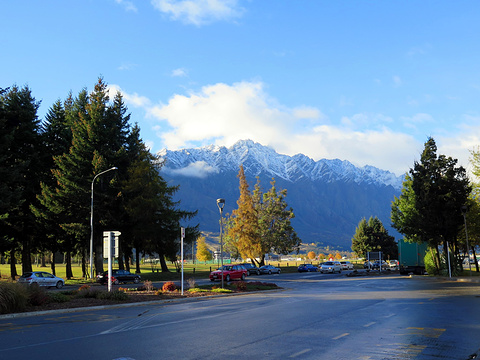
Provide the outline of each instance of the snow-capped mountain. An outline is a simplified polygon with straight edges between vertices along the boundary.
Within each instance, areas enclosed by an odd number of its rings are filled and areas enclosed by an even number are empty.
[[[403,177],[398,177],[393,173],[370,166],[359,168],[347,161],[323,159],[316,161],[302,154],[298,154],[293,157],[279,154],[272,149],[250,140],[241,140],[229,148],[214,146],[213,145],[194,149],[186,149],[175,151],[163,150],[158,154],[166,160],[165,165],[165,171],[170,171],[179,175],[204,177],[210,173],[219,172],[237,171],[242,163],[246,174],[258,176],[262,173],[294,183],[303,179],[307,179],[311,181],[324,180],[330,182],[341,181],[391,186],[397,189],[401,189]]]
[[[351,239],[360,220],[365,217],[376,216],[380,219],[392,235],[397,235],[390,227],[390,215],[391,201],[400,194],[403,179],[390,172],[370,166],[359,168],[347,161],[323,159],[316,161],[302,154],[291,156],[279,154],[272,149],[249,140],[236,142],[231,148],[212,146],[174,151],[164,150],[158,154],[165,160],[160,174],[173,185],[180,185],[176,198],[181,201],[180,207],[187,210],[199,210],[194,222],[200,224],[200,230],[218,233],[218,209],[216,205],[216,198],[226,199],[225,213],[229,213],[237,207],[236,202],[239,196],[239,185],[237,175],[241,164],[252,189],[259,177],[263,191],[270,189],[270,182],[274,177],[277,189],[287,189],[287,202],[296,215],[292,223],[303,242],[349,250],[351,246]]]

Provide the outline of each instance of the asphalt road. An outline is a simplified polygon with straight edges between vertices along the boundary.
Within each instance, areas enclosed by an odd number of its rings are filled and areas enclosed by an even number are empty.
[[[275,282],[285,289],[280,291],[136,306],[8,319],[0,319],[0,359],[106,359],[110,360],[177,359],[322,359],[330,360],[347,359],[369,360],[392,359],[469,359],[480,347],[480,284],[393,276],[346,277],[345,272],[341,275],[310,273],[261,276],[260,280]]]

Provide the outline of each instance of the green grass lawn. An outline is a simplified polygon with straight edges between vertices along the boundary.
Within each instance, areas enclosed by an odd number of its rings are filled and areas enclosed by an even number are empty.
[[[156,282],[161,281],[179,281],[181,278],[181,273],[176,271],[174,264],[168,263],[169,272],[161,272],[158,265],[154,270],[150,264],[140,265],[142,279]],[[210,272],[218,268],[218,264],[186,263],[184,266],[184,280],[191,278],[197,279],[208,278]],[[310,263],[312,261],[295,261],[283,262],[271,261],[270,264],[281,268],[282,273],[292,273],[297,272],[297,267],[304,262]],[[88,283],[95,280],[83,279],[80,265],[72,265],[72,269],[74,277],[66,281],[67,285]],[[10,278],[10,264],[0,264],[0,272],[1,278],[5,280]],[[56,275],[65,279],[66,272],[64,264],[56,264]],[[33,270],[51,272],[50,264],[44,267],[33,265]],[[17,274],[22,274],[22,268],[20,264],[16,264]],[[363,268],[363,263],[361,264],[355,264],[356,268]],[[319,261],[313,261],[313,265],[318,265]],[[132,273],[136,269],[131,266]],[[105,263],[104,267],[105,271],[107,267]]]

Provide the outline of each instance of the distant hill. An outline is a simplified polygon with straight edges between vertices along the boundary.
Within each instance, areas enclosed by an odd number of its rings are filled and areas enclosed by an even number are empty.
[[[239,196],[239,185],[237,174],[242,163],[252,191],[258,175],[264,192],[270,188],[270,181],[275,177],[277,189],[288,189],[287,202],[293,209],[296,216],[292,223],[303,243],[315,243],[322,247],[329,247],[342,250],[350,250],[352,237],[359,222],[364,217],[377,216],[393,236],[399,236],[390,226],[391,201],[400,194],[403,179],[390,172],[370,166],[359,168],[347,161],[323,159],[316,161],[304,155],[287,156],[276,153],[273,149],[249,140],[241,140],[230,148],[213,146],[175,151],[163,150],[158,154],[166,161],[160,173],[169,183],[181,186],[176,196],[181,202],[181,209],[198,210],[198,216],[194,219],[194,223],[200,223],[200,230],[219,234],[219,211],[216,204],[216,198],[224,198],[226,202],[224,213],[229,213],[238,206],[236,202]]]

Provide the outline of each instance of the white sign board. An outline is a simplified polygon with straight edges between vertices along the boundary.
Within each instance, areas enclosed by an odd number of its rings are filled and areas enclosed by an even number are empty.
[[[109,241],[111,238],[110,250],[111,248],[111,257],[118,257],[119,255],[119,247],[118,245],[119,241],[119,237],[122,233],[118,231],[107,231],[103,232],[103,257],[108,259],[109,255]]]

